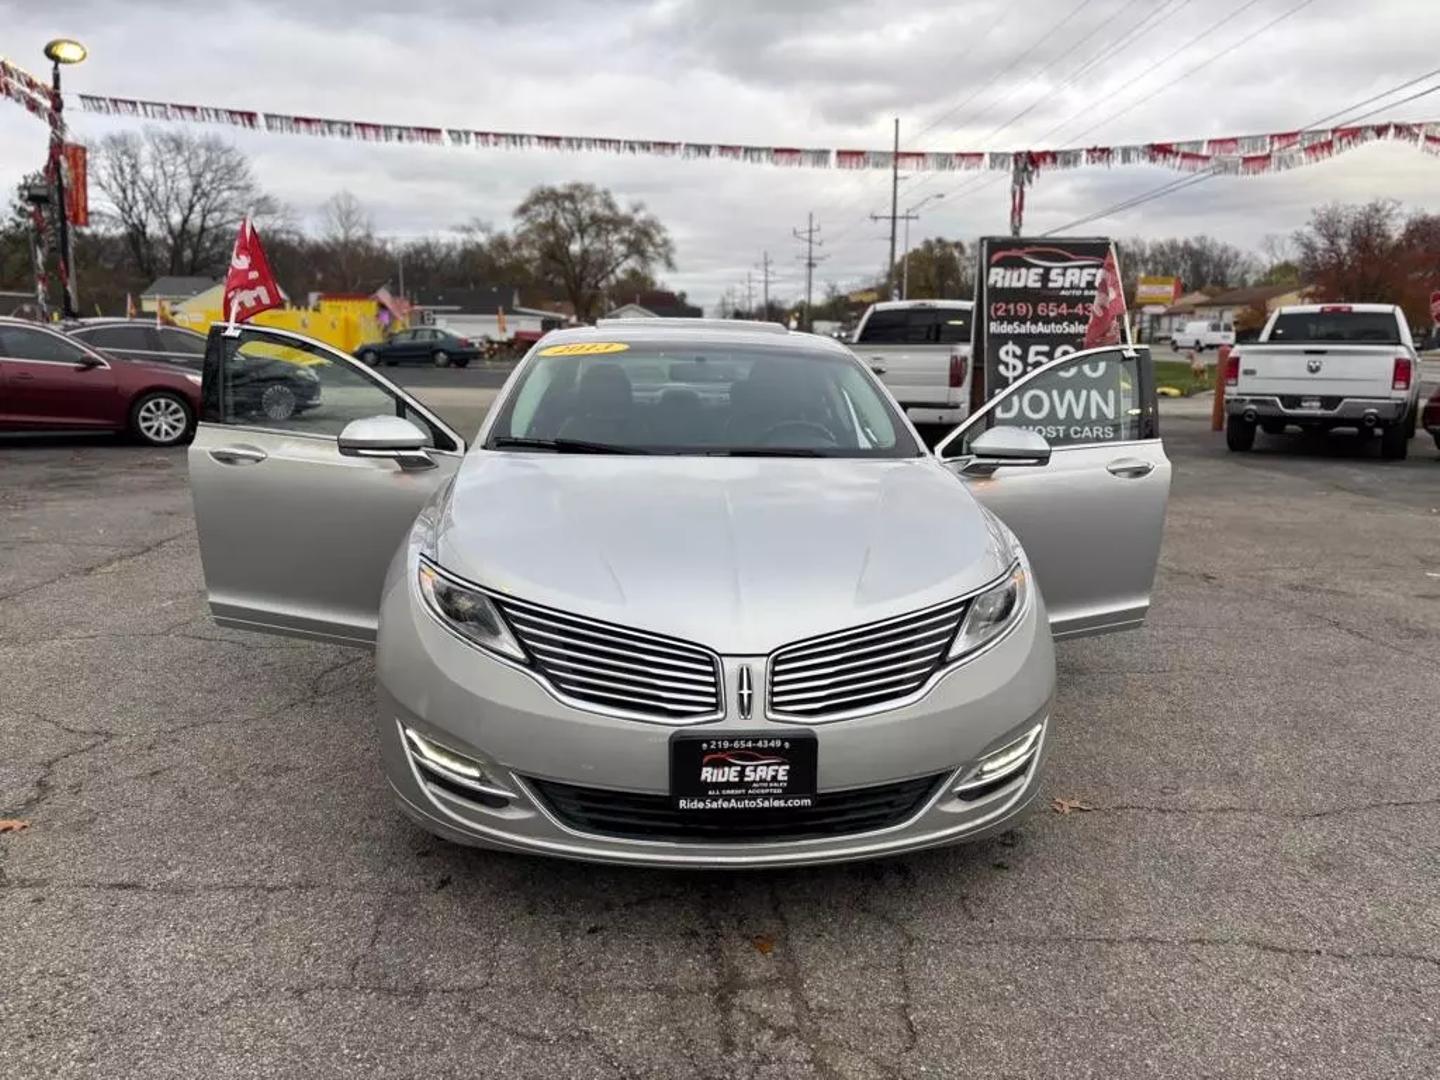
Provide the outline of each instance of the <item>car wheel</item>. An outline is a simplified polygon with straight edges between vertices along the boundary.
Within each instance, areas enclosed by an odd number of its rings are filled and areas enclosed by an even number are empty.
[[[380,355],[374,350],[367,349],[360,353],[359,359],[368,366],[374,367],[379,365]]]
[[[287,384],[276,382],[266,387],[260,398],[260,411],[265,418],[274,421],[281,421],[289,419],[297,412],[298,402],[297,396]]]
[[[450,366],[450,359],[447,353],[442,350],[437,350],[432,355],[432,359],[435,367],[440,368],[444,368]]]
[[[1256,424],[1239,416],[1230,416],[1227,420],[1225,429],[1227,448],[1232,451],[1248,451],[1252,449],[1255,440]]]
[[[1406,419],[1405,424],[1408,438],[1412,438],[1418,433],[1419,419],[1419,411],[1418,408],[1410,411]]]
[[[193,431],[194,415],[188,403],[179,395],[166,391],[155,391],[143,395],[133,404],[130,415],[130,430],[139,441],[155,446],[173,446],[185,441]]]
[[[1407,425],[1403,420],[1398,423],[1384,428],[1381,434],[1381,457],[1388,460],[1401,460],[1406,458],[1408,454],[1409,434]]]
[[[1286,426],[1283,422],[1277,421],[1267,421],[1261,423],[1261,428],[1265,434],[1273,436],[1279,436],[1285,434]]]

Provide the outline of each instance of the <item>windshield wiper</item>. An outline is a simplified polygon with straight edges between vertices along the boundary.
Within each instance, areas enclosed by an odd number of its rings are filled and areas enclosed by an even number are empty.
[[[497,436],[491,440],[491,446],[495,448],[507,447],[512,448],[545,450],[561,453],[625,454],[646,454],[650,451],[637,447],[564,438],[546,439],[505,436]]]
[[[756,457],[804,457],[808,458],[833,456],[824,450],[804,447],[743,447],[711,452],[713,456]]]

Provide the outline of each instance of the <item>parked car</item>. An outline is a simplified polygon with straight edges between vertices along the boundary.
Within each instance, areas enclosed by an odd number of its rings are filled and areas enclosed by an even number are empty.
[[[964,419],[969,409],[973,302],[962,300],[905,300],[871,304],[851,335],[851,349],[878,375],[913,423],[921,424],[954,425]]]
[[[420,327],[397,332],[382,342],[363,345],[354,353],[358,358],[373,367],[383,363],[388,366],[411,361],[429,362],[438,367],[464,367],[480,356],[480,348],[472,340],[438,327]]]
[[[107,354],[57,328],[13,318],[0,318],[0,429],[15,431],[126,431],[143,443],[165,447],[183,442],[191,436],[199,410],[201,375],[167,363],[125,359]]]
[[[1049,362],[995,396],[932,455],[868,368],[839,343],[772,324],[638,318],[555,332],[527,354],[470,447],[401,387],[322,343],[258,326],[208,340],[202,421],[189,455],[196,521],[211,611],[219,624],[376,648],[379,738],[385,770],[402,809],[429,831],[461,843],[586,860],[661,866],[759,867],[865,858],[965,840],[1008,828],[1039,793],[1057,677],[1052,638],[1137,627],[1148,609],[1171,473],[1161,443],[1148,350],[1094,349]],[[271,430],[223,411],[233,355],[254,346],[322,355],[327,399],[345,402]],[[1067,403],[1054,440],[997,419],[1022,410],[1047,400]]]
[[[1174,331],[1171,340],[1172,345],[1176,350],[1193,349],[1202,352],[1208,349],[1235,344],[1236,338],[1235,331],[1232,325],[1216,321],[1201,321],[1188,321]]]
[[[1440,450],[1440,388],[1437,388],[1424,406],[1421,422],[1427,432],[1431,434],[1435,441],[1438,450]]]
[[[1232,350],[1226,364],[1226,436],[1229,449],[1242,452],[1252,448],[1257,427],[1269,434],[1280,435],[1291,425],[1315,431],[1351,427],[1363,433],[1380,431],[1384,458],[1403,459],[1417,427],[1419,408],[1418,358],[1404,313],[1398,306],[1383,304],[1325,304],[1281,307],[1271,316],[1257,342]]]
[[[313,372],[308,371],[305,364],[287,362],[258,353],[246,354],[235,358],[232,384],[235,408],[247,414],[281,420],[319,404],[320,386]],[[159,326],[148,320],[95,319],[78,321],[68,330],[71,336],[99,349],[107,355],[129,360],[144,360],[177,364],[200,370],[205,350],[206,337],[186,328]]]

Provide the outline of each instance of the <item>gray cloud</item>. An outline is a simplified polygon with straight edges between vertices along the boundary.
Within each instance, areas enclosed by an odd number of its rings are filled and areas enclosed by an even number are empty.
[[[1094,0],[1037,51],[1026,49],[1080,0],[875,0],[550,2],[526,4],[422,0],[402,8],[375,0],[189,7],[178,21],[172,4],[0,2],[7,54],[38,72],[43,41],[65,31],[89,43],[92,59],[65,74],[70,90],[347,117],[510,130],[820,146],[887,146],[891,116],[901,115],[903,145],[939,149],[981,149],[1194,137],[1296,127],[1433,67],[1440,9],[1432,0],[1371,0],[1360,14],[1350,0],[1320,0],[1261,36],[1254,32],[1294,1],[1264,0],[1231,19],[1242,0],[1140,3]],[[709,305],[769,251],[783,276],[775,291],[793,297],[803,278],[791,232],[813,210],[827,240],[817,281],[853,282],[883,265],[886,227],[866,215],[888,211],[887,176],[643,158],[361,145],[306,138],[232,132],[265,183],[305,221],[339,187],[355,191],[384,232],[406,236],[441,231],[475,217],[503,226],[529,186],[580,179],[608,186],[623,200],[643,200],[676,234],[679,267],[669,280]],[[1369,146],[1322,165],[1264,179],[1216,179],[1085,228],[1148,237],[1205,231],[1242,245],[1299,226],[1317,202],[1382,195],[1433,208],[1439,162],[1403,146]],[[966,176],[909,178],[902,187],[902,206],[937,192],[911,236],[970,236],[1004,231],[1008,196],[1003,178]],[[1162,170],[1134,168],[1044,174],[1030,194],[1030,222],[1038,229],[1058,226],[1174,178]],[[45,130],[20,110],[0,101],[0,183],[8,186],[45,156]],[[1149,12],[1158,12],[1151,29],[1073,84],[1071,74]],[[74,131],[91,140],[131,122],[76,114]],[[1396,110],[1408,120],[1440,116],[1439,94]],[[1144,70],[1197,34],[1198,43],[1151,73]],[[1137,102],[1135,109],[1087,134],[1084,129]],[[1119,19],[1081,45],[1082,37],[1119,12]],[[1177,83],[1180,73],[1212,56],[1206,68]]]

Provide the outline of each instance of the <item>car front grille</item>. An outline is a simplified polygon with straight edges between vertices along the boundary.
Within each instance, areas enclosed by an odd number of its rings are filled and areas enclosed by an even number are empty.
[[[968,600],[956,600],[922,611],[788,645],[773,654],[769,675],[769,712],[773,715],[813,720],[883,706],[905,697],[922,687],[942,662],[968,606]]]
[[[561,693],[578,701],[631,714],[679,722],[691,722],[716,716],[722,711],[718,657],[704,648],[679,640],[578,617],[507,598],[495,598],[505,618],[531,658],[535,669]]]
[[[536,779],[527,780],[556,818],[576,831],[624,839],[663,840],[703,843],[787,841],[858,834],[897,825],[918,813],[948,774],[944,773],[882,785],[817,794],[810,808],[702,813],[673,809],[669,796],[584,787]]]

